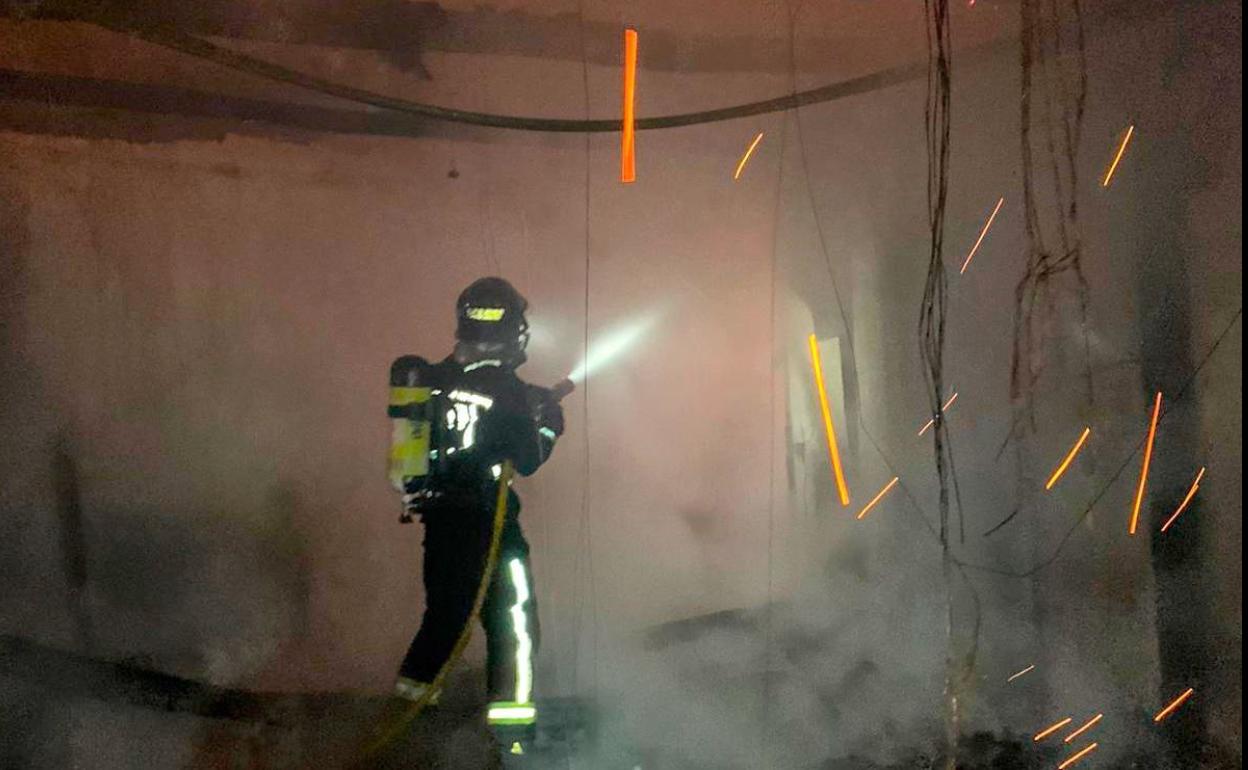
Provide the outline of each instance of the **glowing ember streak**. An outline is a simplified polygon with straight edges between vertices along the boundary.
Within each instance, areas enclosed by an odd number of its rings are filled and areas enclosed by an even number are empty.
[[[1065,738],[1063,742],[1068,743],[1072,741],[1077,737],[1101,721],[1103,717],[1103,713],[1098,713],[1098,714],[1074,732]]]
[[[1037,734],[1033,739],[1034,742],[1038,742],[1064,727],[1073,721],[1073,718],[1067,717]]]
[[[860,520],[864,518],[871,509],[878,503],[880,499],[898,483],[899,477],[894,477],[861,511],[857,514],[856,518]]]
[[[1051,489],[1064,473],[1084,444],[1090,433],[1090,426],[1085,428],[1081,436],[1060,465],[1050,477],[1045,486],[1046,491]]]
[[[941,408],[942,413],[948,409],[956,400],[959,394],[955,391],[952,395]],[[918,433],[921,438],[934,424],[936,419],[932,418]]]
[[[1177,698],[1154,717],[1154,722],[1159,723],[1174,711],[1194,693],[1194,689],[1190,688]]]
[[[637,49],[638,39],[636,29],[624,29],[623,108],[621,150],[621,183],[631,183],[635,181],[635,100]]]
[[[734,181],[740,177],[745,166],[753,152],[763,137],[763,132],[759,132],[752,142],[739,162],[733,176]]]
[[[1004,197],[1000,198],[993,211],[980,233],[979,237],[970,251],[960,271],[960,275],[964,273],[983,241],[997,214],[1001,208],[1004,202]]]
[[[1035,664],[1033,664],[1007,678],[1007,682],[1011,682],[1020,677],[1028,673],[1036,668]]]
[[[809,337],[809,344],[812,360],[812,365],[816,382],[823,417],[829,452],[839,496],[842,506],[848,506],[850,501],[840,457],[838,445],[823,378],[821,363],[816,336],[812,333]]]
[[[1066,760],[1058,766],[1059,770],[1064,770],[1074,764],[1097,748],[1100,744],[1094,742]]]
[[[1134,126],[1131,124],[1128,128],[1122,140],[1116,155],[1110,166],[1102,183],[1102,187],[1108,187],[1115,171],[1122,157],[1133,134]]]
[[[1197,492],[1200,481],[1207,469],[1202,467],[1183,501],[1170,518],[1162,526],[1161,531],[1165,532],[1183,511],[1187,506]]]
[[[1141,472],[1128,533],[1134,535],[1137,529],[1139,513],[1145,491],[1155,437],[1156,430],[1162,399],[1162,394],[1159,390],[1155,399]]]

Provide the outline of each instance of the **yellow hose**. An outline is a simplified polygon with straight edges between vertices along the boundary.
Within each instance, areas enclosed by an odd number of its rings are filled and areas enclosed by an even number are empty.
[[[472,629],[481,611],[497,562],[504,522],[506,516],[509,486],[513,473],[513,464],[509,460],[504,462],[500,477],[495,509],[492,534],[481,580],[476,593],[471,612],[450,654],[423,695],[400,714],[388,728],[365,748],[361,762],[370,758],[401,734],[404,730],[424,709],[434,694],[440,690],[446,677],[461,656],[471,637]]]

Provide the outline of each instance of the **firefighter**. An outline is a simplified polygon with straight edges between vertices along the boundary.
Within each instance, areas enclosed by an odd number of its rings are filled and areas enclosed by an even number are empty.
[[[436,703],[439,693],[428,691],[467,627],[490,547],[500,483],[511,483],[505,465],[528,477],[547,460],[564,428],[559,398],[571,389],[566,381],[551,390],[527,384],[514,371],[525,362],[528,337],[527,302],[506,280],[492,276],[472,283],[458,297],[456,343],[452,354],[436,364],[415,356],[402,356],[392,364],[390,413],[395,431],[391,452],[391,481],[404,498],[403,523],[419,518],[425,527],[423,576],[427,608],[400,668],[394,694],[403,699]],[[509,488],[497,563],[489,582],[480,618],[487,636],[488,719],[492,725],[533,725],[537,717],[533,701],[533,661],[539,639],[539,627],[528,545],[519,524],[520,500]]]

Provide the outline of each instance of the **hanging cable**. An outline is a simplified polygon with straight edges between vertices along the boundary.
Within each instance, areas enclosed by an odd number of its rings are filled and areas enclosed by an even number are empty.
[[[157,45],[210,61],[223,67],[361,104],[434,120],[487,127],[542,132],[582,133],[611,133],[621,130],[621,120],[579,120],[500,115],[453,109],[406,100],[331,81],[279,65],[170,28],[140,27],[98,19],[88,19],[92,24]],[[636,130],[664,129],[730,120],[781,111],[870,92],[920,78],[925,71],[925,63],[911,63],[781,97],[697,112],[636,119]],[[968,55],[988,55],[1002,47],[1001,43],[993,42],[974,47]]]
[[[955,657],[953,572],[954,560],[951,551],[949,517],[951,470],[947,444],[947,427],[940,409],[944,396],[943,371],[946,319],[947,276],[943,260],[944,228],[948,190],[950,144],[951,58],[951,33],[947,0],[925,0],[925,9],[928,62],[927,95],[924,114],[927,146],[927,199],[930,234],[928,269],[918,328],[928,398],[934,421],[933,440],[934,458],[939,488],[938,517],[947,609],[945,630],[947,650],[945,685],[945,766],[950,770],[956,767],[960,721],[959,692],[967,674],[958,672]]]
[[[1081,0],[1020,0],[1020,144],[1022,164],[1024,225],[1027,242],[1026,268],[1015,289],[1014,334],[1011,367],[1010,395],[1019,411],[1010,434],[1014,437],[1029,422],[1034,429],[1034,387],[1043,370],[1042,338],[1046,320],[1056,314],[1054,280],[1066,272],[1074,273],[1084,347],[1084,379],[1089,402],[1094,398],[1088,325],[1088,285],[1082,266],[1082,244],[1078,204],[1078,159],[1087,95],[1086,41]],[[1048,191],[1056,209],[1048,227],[1038,211],[1037,187],[1041,181],[1036,169],[1037,153],[1032,136],[1037,100],[1040,108],[1040,123],[1049,169]],[[1064,31],[1070,25],[1074,28],[1073,64]],[[1045,231],[1056,233],[1057,247],[1051,249]]]
[[[1020,0],[1020,142],[1026,251],[1024,272],[1015,287],[1010,378],[1011,423],[997,456],[1013,443],[1015,466],[1016,512],[1028,513],[1036,503],[1038,480],[1031,477],[1024,438],[1035,431],[1035,387],[1044,369],[1044,329],[1057,314],[1056,301],[1060,288],[1055,279],[1073,272],[1083,339],[1083,373],[1088,402],[1094,402],[1088,322],[1088,286],[1082,267],[1082,241],[1079,221],[1077,153],[1081,139],[1087,89],[1087,70],[1081,0]],[[1039,192],[1048,193],[1054,204],[1053,216],[1041,217],[1038,204]],[[1064,28],[1072,22],[1075,30],[1073,65],[1068,59]],[[1040,129],[1045,152],[1041,157],[1033,140],[1033,129]],[[1048,178],[1037,172],[1037,162],[1047,160]],[[1056,248],[1050,247],[1052,233],[1056,234]],[[1042,181],[1048,181],[1043,190],[1037,191]]]
[[[787,111],[780,113],[779,146],[772,221],[773,227],[770,261],[769,348],[769,469],[767,543],[767,588],[764,618],[764,636],[762,714],[760,721],[760,750],[763,767],[770,767],[771,693],[770,689],[773,639],[775,501],[775,450],[776,446],[775,413],[776,316],[778,283],[778,262],[777,257],[783,199],[784,166],[787,141]],[[788,52],[791,73],[790,92],[796,94],[795,59],[792,10],[786,2],[788,17],[786,27],[790,33]]]
[[[591,450],[589,432],[589,394],[590,376],[587,370],[581,388],[582,402],[583,464],[582,490],[579,516],[574,577],[576,584],[576,622],[573,647],[573,692],[579,692],[579,660],[581,618],[583,614],[581,560],[584,557],[590,591],[591,629],[594,674],[593,687],[596,694],[598,683],[598,632],[597,603],[593,554],[592,523],[590,517]],[[584,176],[584,271],[582,361],[588,361],[590,332],[591,251],[592,153],[591,135],[587,132],[584,137],[585,147]],[[578,27],[582,58],[581,67],[585,115],[587,119],[591,111],[591,92],[589,79],[588,52],[585,29],[584,0],[578,0]]]

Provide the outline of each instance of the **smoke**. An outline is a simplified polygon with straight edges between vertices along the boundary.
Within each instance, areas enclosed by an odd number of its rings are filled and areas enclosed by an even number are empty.
[[[635,748],[654,768],[816,767],[830,759],[852,757],[884,763],[900,761],[936,743],[941,733],[940,702],[942,650],[941,605],[921,576],[939,568],[936,551],[908,559],[897,553],[886,557],[849,542],[850,534],[832,535],[817,528],[806,533],[830,553],[791,591],[764,605],[706,614],[618,637],[603,674],[606,703],[610,704],[606,746]],[[895,573],[872,581],[860,570],[864,564],[869,575]]]

